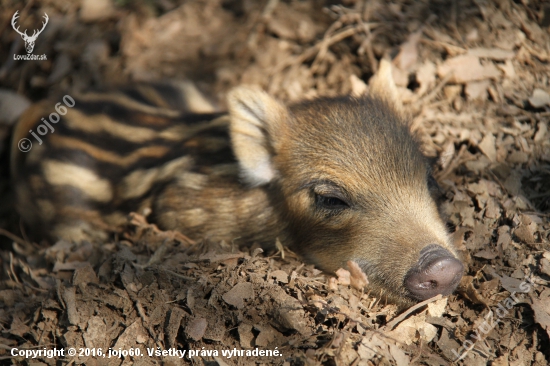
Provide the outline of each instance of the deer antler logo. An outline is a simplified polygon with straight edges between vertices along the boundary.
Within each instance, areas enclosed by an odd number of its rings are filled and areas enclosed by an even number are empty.
[[[20,34],[23,39],[25,43],[25,46],[27,53],[32,53],[37,38],[45,28],[47,24],[49,19],[47,14],[44,15],[45,20],[42,27],[43,28],[38,31],[35,29],[31,37],[26,34],[27,30],[23,32],[19,31],[19,27],[16,28],[16,20],[18,17],[18,11],[12,16],[11,25],[15,31]]]

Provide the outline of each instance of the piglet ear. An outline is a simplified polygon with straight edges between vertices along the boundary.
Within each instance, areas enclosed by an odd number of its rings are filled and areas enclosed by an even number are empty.
[[[403,108],[402,103],[399,97],[399,94],[392,75],[392,67],[390,62],[386,59],[381,59],[377,73],[372,77],[369,83],[371,94],[375,95],[385,100],[393,107],[395,108],[395,111],[402,115],[403,113]]]
[[[288,109],[281,103],[257,87],[243,86],[232,89],[228,95],[228,103],[230,118],[230,133],[233,149],[240,166],[243,179],[251,185],[256,186],[267,184],[279,175],[273,163],[273,159],[279,148],[286,129],[289,113]]]

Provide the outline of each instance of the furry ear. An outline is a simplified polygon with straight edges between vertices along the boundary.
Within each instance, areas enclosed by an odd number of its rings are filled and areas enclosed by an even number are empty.
[[[393,79],[391,62],[386,59],[381,59],[377,73],[371,78],[369,85],[371,94],[381,97],[394,107],[397,112],[402,115],[403,113],[403,108],[396,85]]]
[[[277,151],[289,116],[289,110],[282,104],[257,87],[242,87],[232,89],[228,95],[228,103],[230,118],[230,133],[233,149],[240,166],[242,176],[246,182],[254,186],[266,184],[276,178],[278,173],[273,163],[273,158]]]

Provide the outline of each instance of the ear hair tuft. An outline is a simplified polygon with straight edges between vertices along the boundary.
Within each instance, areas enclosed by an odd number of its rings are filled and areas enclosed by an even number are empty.
[[[381,59],[377,72],[371,79],[369,83],[370,91],[372,94],[380,97],[394,107],[399,114],[403,115],[403,108],[398,91],[392,76],[392,66],[390,61],[386,59]]]
[[[228,95],[228,102],[230,118],[230,132],[233,148],[241,169],[242,176],[246,182],[254,186],[266,184],[276,178],[278,173],[273,163],[273,157],[279,145],[288,114],[287,108],[278,101],[257,87],[243,86],[232,89]]]

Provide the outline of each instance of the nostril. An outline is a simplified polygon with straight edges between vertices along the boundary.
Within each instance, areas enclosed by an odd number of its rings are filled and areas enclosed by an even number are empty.
[[[448,250],[436,245],[431,246],[430,250],[424,251],[420,253],[420,257],[417,263],[407,274],[404,282],[405,286],[410,292],[411,296],[419,300],[425,300],[438,294],[447,295],[453,292],[460,281],[464,268],[462,263],[453,256]]]
[[[437,281],[433,280],[432,281],[428,281],[418,284],[418,287],[422,289],[432,289],[437,287],[438,285]]]

